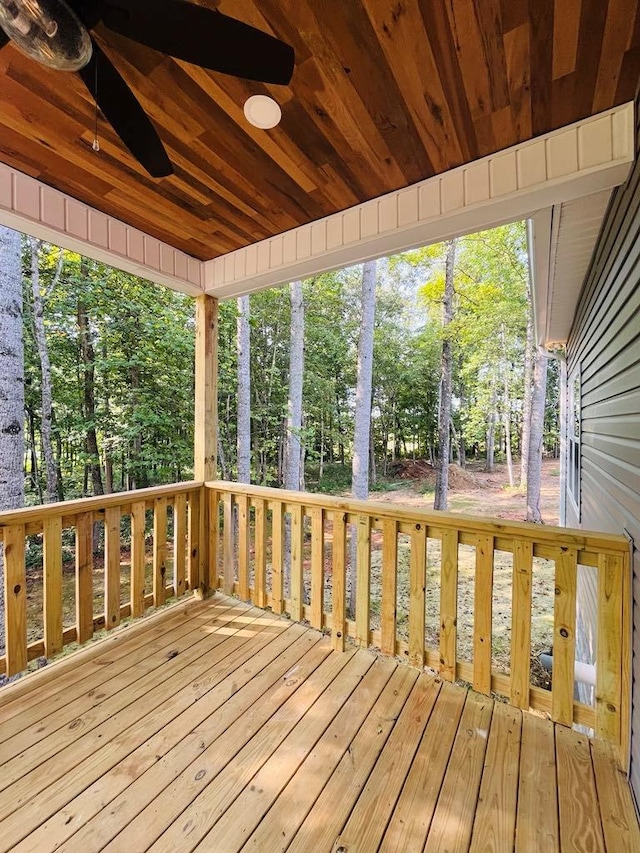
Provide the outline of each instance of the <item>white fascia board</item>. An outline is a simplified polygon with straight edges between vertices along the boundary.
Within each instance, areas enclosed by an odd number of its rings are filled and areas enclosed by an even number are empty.
[[[46,185],[39,181],[4,164],[0,164],[0,224],[33,236],[178,291],[194,296],[203,294],[203,266],[202,262],[155,238]]]
[[[205,291],[220,298],[234,297],[368,260],[529,217],[539,210],[621,184],[627,177],[634,155],[632,102],[611,110],[360,205],[208,261],[203,266]]]

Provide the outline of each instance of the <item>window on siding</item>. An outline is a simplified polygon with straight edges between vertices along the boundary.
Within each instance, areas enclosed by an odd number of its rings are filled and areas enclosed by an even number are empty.
[[[567,430],[568,434],[567,486],[569,493],[579,514],[580,502],[580,460],[581,420],[580,397],[580,379],[579,372],[575,371],[569,381],[568,408],[569,421]]]

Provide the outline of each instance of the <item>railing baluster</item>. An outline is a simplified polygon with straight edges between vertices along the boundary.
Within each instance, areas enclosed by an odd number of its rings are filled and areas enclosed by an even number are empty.
[[[200,490],[189,492],[188,515],[188,545],[189,587],[192,591],[198,589],[205,580],[201,574],[202,563],[201,546],[201,535],[202,529]]]
[[[598,561],[598,627],[596,659],[596,735],[618,744],[621,740],[622,642],[623,623],[622,591],[624,586],[622,557],[616,555],[600,554]]]
[[[76,524],[75,583],[76,629],[78,642],[83,643],[92,637],[94,629],[93,620],[93,512],[83,512],[76,517]]]
[[[346,514],[336,509],[333,513],[332,555],[332,646],[334,650],[343,651],[345,644],[346,614]]]
[[[186,550],[185,546],[186,538],[186,494],[177,494],[174,499],[173,508],[173,571],[175,592],[177,596],[181,596],[185,591],[186,561]]]
[[[525,709],[529,709],[530,683],[531,617],[532,589],[533,547],[531,542],[514,539],[511,647],[511,670],[510,674],[511,688],[510,700],[513,705]]]
[[[48,659],[63,649],[62,583],[62,522],[60,517],[48,517],[43,520],[43,600],[44,622],[44,641],[45,655]]]
[[[139,501],[132,504],[131,511],[131,599],[132,616],[136,617],[143,616],[145,609],[144,601],[145,595],[145,565],[146,561],[145,546],[146,510],[144,502]]]
[[[577,576],[577,549],[558,550],[555,562],[555,592],[554,615],[553,651],[552,706],[552,720],[570,727],[573,722],[576,608]]]
[[[322,627],[324,603],[324,525],[325,515],[322,507],[312,507],[311,512],[311,538],[311,585],[310,618],[311,625],[319,631]]]
[[[105,628],[110,629],[116,627],[120,622],[120,523],[121,515],[119,507],[107,507],[105,511],[104,528],[105,544],[104,548],[105,598]]]
[[[381,609],[381,651],[388,655],[394,655],[396,650],[396,619],[397,597],[397,521],[393,519],[384,519],[383,525],[382,574]]]
[[[291,618],[297,621],[301,621],[303,617],[303,544],[304,538],[303,515],[303,508],[301,504],[294,504],[291,510],[291,517],[290,542],[291,546],[290,563],[291,568],[290,589],[290,598]]]
[[[426,552],[427,530],[425,524],[416,523],[411,532],[410,578],[409,627],[409,662],[413,665],[422,668],[424,664],[425,640],[425,622]]]
[[[281,502],[277,501],[272,504],[272,608],[274,613],[279,614],[283,613],[283,558],[284,554],[283,547],[283,508]]]
[[[371,555],[371,525],[370,516],[360,515],[357,522],[356,573],[356,642],[362,647],[366,648],[369,644],[370,593]]]
[[[10,676],[26,669],[27,661],[26,578],[25,555],[25,526],[21,524],[7,525],[3,530],[4,548],[4,565],[6,673]]]
[[[266,584],[266,546],[267,542],[266,531],[266,505],[264,499],[256,499],[254,508],[255,518],[254,573],[254,582],[256,605],[262,608],[266,607],[267,603]]]
[[[233,497],[231,493],[225,493],[223,500],[223,510],[224,514],[223,525],[223,590],[225,594],[229,595],[233,593],[234,576],[234,552],[235,548],[234,533],[233,504]]]
[[[476,548],[474,601],[474,653],[473,686],[476,691],[489,695],[491,691],[492,657],[492,611],[493,587],[494,538],[490,536],[478,536]]]
[[[167,512],[167,500],[164,496],[154,499],[153,547],[153,594],[154,606],[159,606],[165,603],[166,567]]]
[[[238,542],[238,586],[240,599],[245,601],[249,599],[249,563],[250,541],[249,516],[248,499],[247,495],[240,495],[236,498],[237,506]]]
[[[442,541],[440,613],[440,672],[443,678],[450,681],[455,681],[456,675],[457,651],[457,608],[458,586],[458,530],[443,530]]]
[[[209,528],[208,532],[209,548],[208,554],[209,568],[209,582],[210,590],[214,591],[218,589],[219,581],[218,573],[219,539],[220,528],[219,513],[219,505],[220,495],[218,491],[210,488],[208,496],[209,507],[208,514],[208,518]]]

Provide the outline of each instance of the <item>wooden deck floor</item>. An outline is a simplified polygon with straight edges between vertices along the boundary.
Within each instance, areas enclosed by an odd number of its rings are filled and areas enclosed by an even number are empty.
[[[624,776],[616,771],[608,751],[578,734],[535,717],[365,651],[334,653],[320,633],[222,597],[169,609],[4,690],[0,698],[0,851],[189,851],[295,851],[299,853],[393,851],[610,851],[640,851],[640,837]]]

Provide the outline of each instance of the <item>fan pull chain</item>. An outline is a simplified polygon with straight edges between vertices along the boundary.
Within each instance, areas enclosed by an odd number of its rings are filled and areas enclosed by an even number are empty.
[[[98,89],[98,63],[96,59],[94,62],[95,73],[94,82],[94,92],[95,114],[94,137],[92,147],[95,152],[100,152],[100,145],[98,137],[98,105],[97,101]]]

